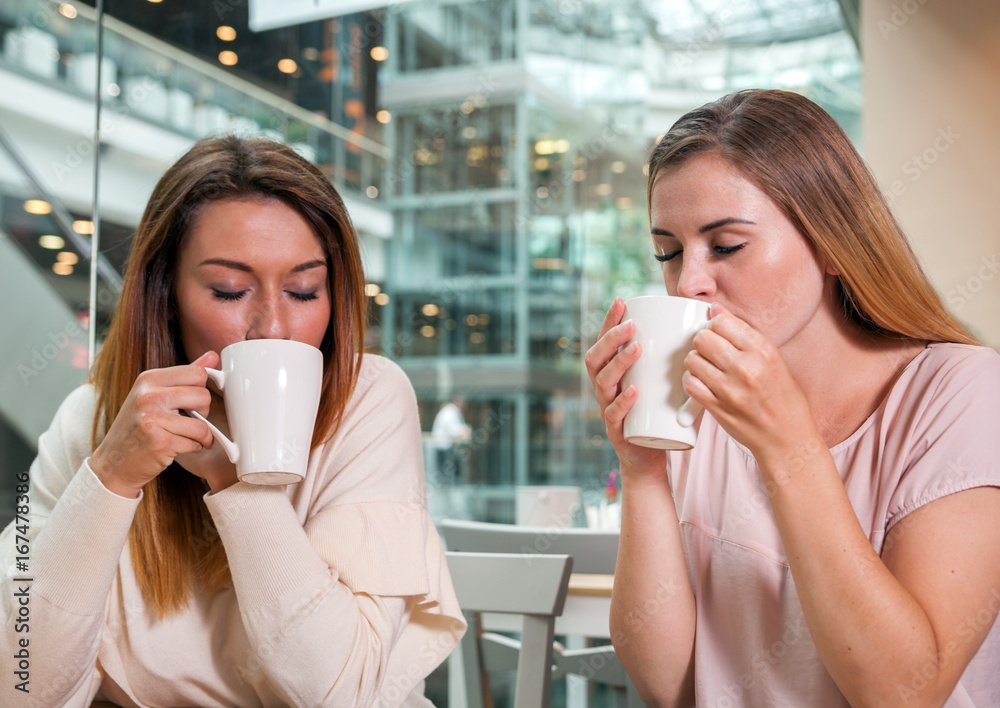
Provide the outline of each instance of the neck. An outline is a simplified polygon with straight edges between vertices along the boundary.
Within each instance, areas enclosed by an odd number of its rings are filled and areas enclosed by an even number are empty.
[[[878,407],[905,366],[925,346],[925,342],[870,333],[845,318],[837,311],[827,311],[826,321],[814,323],[821,336],[798,338],[782,347],[781,353],[792,375],[804,393],[821,434],[829,447],[835,445],[853,433]]]

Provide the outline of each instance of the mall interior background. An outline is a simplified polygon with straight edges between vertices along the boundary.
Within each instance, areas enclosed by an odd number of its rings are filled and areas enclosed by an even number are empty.
[[[264,134],[292,145],[327,173],[344,198],[362,239],[369,306],[368,347],[399,362],[415,386],[428,436],[437,408],[455,393],[463,394],[472,435],[457,473],[440,470],[430,442],[425,449],[429,502],[434,516],[512,522],[518,485],[571,485],[583,488],[585,501],[597,501],[616,462],[581,362],[613,297],[663,292],[648,238],[643,165],[654,142],[685,110],[744,87],[779,87],[807,94],[834,114],[872,165],[929,274],[951,308],[990,346],[1000,346],[999,227],[992,213],[1000,142],[994,123],[1000,107],[1000,6],[991,0],[521,0],[409,0],[388,6],[330,0],[106,0],[101,62],[93,3],[40,0],[0,0],[0,520],[11,519],[15,473],[28,470],[38,440],[65,394],[86,379],[91,310],[98,347],[114,309],[129,240],[157,177],[200,137],[219,133]],[[90,295],[89,241],[93,226],[95,173],[99,179],[100,250],[94,299]],[[304,18],[293,13],[347,5],[351,13]],[[95,156],[94,128],[97,91],[102,102],[101,145]]]
[[[297,3],[279,3],[286,17],[268,17],[268,4],[238,0],[107,1],[101,62],[100,258],[96,305],[97,346],[113,310],[130,236],[157,176],[199,137],[225,132],[260,133],[285,141],[320,166],[343,195],[363,241],[369,298],[368,347],[401,363],[417,390],[425,432],[439,406],[454,393],[463,393],[472,436],[455,473],[439,470],[429,444],[425,456],[431,507],[434,515],[512,522],[516,484],[580,485],[587,499],[598,495],[615,463],[581,361],[613,296],[662,292],[648,240],[643,165],[651,144],[682,112],[731,90],[757,85],[802,91],[829,109],[860,145],[861,69],[850,5],[830,0],[754,0],[720,3],[703,0],[631,0],[615,3],[576,0],[417,0],[304,22],[291,16]],[[4,299],[0,452],[5,470],[24,470],[60,399],[86,377],[97,70],[96,10],[90,4],[8,0],[0,6],[0,127],[10,150],[0,150],[0,266],[12,299]],[[12,473],[5,476],[4,514],[9,514]]]

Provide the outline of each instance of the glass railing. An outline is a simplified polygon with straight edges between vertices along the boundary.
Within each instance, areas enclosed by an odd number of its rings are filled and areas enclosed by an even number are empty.
[[[337,187],[351,189],[377,200],[389,150],[383,145],[172,46],[106,15],[102,67],[106,119],[136,119],[192,140],[219,132],[258,133],[286,142],[323,169]],[[93,99],[96,82],[96,12],[83,4],[59,3],[49,0],[12,0],[0,5],[0,30],[4,47],[0,67],[88,99]]]

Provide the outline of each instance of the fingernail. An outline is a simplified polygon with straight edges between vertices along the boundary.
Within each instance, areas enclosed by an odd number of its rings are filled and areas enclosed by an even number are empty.
[[[626,347],[626,351],[628,354],[632,354],[636,352],[639,346],[638,342],[633,341]]]

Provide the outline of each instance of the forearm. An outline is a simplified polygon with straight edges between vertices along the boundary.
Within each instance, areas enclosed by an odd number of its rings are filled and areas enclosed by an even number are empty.
[[[623,514],[611,614],[611,631],[615,649],[646,703],[655,706],[689,706],[693,704],[694,643],[696,620],[695,602],[687,571],[674,502],[664,478],[653,482],[631,480],[623,476]]]
[[[863,532],[827,448],[817,443],[806,453],[801,449],[772,456],[772,463],[760,456],[762,476],[771,498],[771,506],[810,634],[827,670],[852,706],[941,705],[947,697],[946,690],[934,684],[943,654],[929,620],[921,606],[883,564]],[[924,677],[918,696],[905,689],[911,686],[914,673]]]
[[[5,622],[0,666],[6,676],[17,676],[13,671],[25,671],[13,684],[25,682],[29,693],[15,692],[17,699],[12,705],[89,705],[96,689],[96,664],[101,633],[104,626],[107,601],[135,508],[135,502],[113,496],[84,466],[78,471],[48,517],[25,513],[0,538],[5,564],[9,567],[2,583]],[[21,561],[9,556],[21,531],[30,539]]]
[[[257,487],[241,483],[207,499],[226,550],[244,624],[251,646],[243,662],[235,668],[242,678],[253,681],[253,675],[263,671],[274,688],[292,705],[370,705],[377,689],[406,606],[404,598],[377,598],[354,594],[317,554],[281,487]]]

